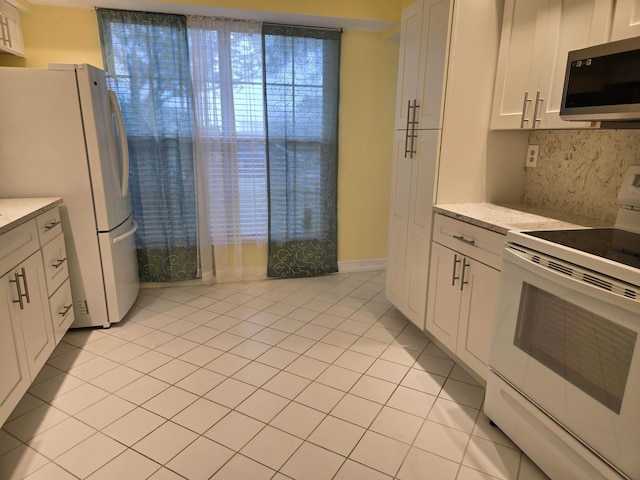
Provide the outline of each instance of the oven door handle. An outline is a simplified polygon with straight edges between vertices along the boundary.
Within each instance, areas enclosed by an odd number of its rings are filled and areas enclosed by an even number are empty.
[[[530,259],[528,253],[519,249],[507,245],[503,252],[503,275],[509,264],[523,269],[531,276],[535,276],[542,279],[596,298],[604,303],[614,303],[632,312],[640,313],[640,297],[631,298],[618,292],[623,292],[626,285],[621,282],[614,283],[615,281],[600,274],[575,267],[575,271],[582,271],[590,277],[588,282],[579,273],[574,275],[568,274],[566,269],[561,266],[556,269],[544,266],[539,262],[535,262]],[[519,275],[518,278],[527,281],[527,275]],[[615,287],[610,289],[604,287],[608,283]],[[550,258],[551,262],[560,265],[556,259]],[[539,258],[545,255],[531,253]],[[594,286],[601,283],[602,287]]]

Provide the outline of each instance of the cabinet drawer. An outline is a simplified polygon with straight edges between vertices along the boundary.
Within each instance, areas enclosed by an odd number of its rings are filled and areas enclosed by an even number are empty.
[[[48,292],[50,297],[68,277],[68,267],[64,239],[64,235],[60,234],[42,247],[42,253]]]
[[[0,275],[3,275],[39,249],[38,234],[35,219],[30,221],[15,228],[3,234],[0,238]]]
[[[44,245],[62,232],[59,209],[56,207],[40,215],[36,219],[40,243],[42,245]]]
[[[73,303],[71,295],[70,283],[67,279],[49,300],[50,305],[51,315],[53,324],[54,336],[56,343],[58,344],[74,320],[74,316]]]
[[[439,214],[436,214],[434,222],[433,240],[456,251],[468,256],[499,270],[505,241],[505,235],[494,232]]]

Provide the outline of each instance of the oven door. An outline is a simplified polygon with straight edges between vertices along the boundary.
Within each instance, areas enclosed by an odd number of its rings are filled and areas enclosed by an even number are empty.
[[[633,293],[626,284],[616,284],[609,290],[612,279],[595,274],[521,248],[507,245],[504,252],[500,295],[496,316],[490,361],[491,369],[573,435],[630,478],[640,478],[640,363],[639,359],[640,299],[624,297]]]

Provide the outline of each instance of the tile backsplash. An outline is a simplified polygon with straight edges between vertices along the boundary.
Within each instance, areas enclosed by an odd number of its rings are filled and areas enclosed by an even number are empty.
[[[640,130],[544,130],[532,132],[529,137],[529,144],[540,145],[537,168],[526,168],[523,203],[534,207],[549,208],[577,215],[590,217],[612,223],[615,219],[617,211],[617,193],[622,181],[622,177],[629,164],[640,163]]]

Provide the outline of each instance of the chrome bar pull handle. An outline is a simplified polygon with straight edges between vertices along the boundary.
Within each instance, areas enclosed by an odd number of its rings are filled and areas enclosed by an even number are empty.
[[[411,123],[411,119],[410,121],[411,115],[412,106],[411,104],[411,100],[408,100],[407,114],[406,123],[406,130],[409,131]]]
[[[417,153],[416,149],[415,148],[415,140],[417,137],[416,132],[415,134],[416,128],[416,124],[418,123],[416,120],[416,112],[418,108],[417,100],[414,100],[413,110],[412,114],[411,131],[411,149],[410,154],[413,159],[413,155]]]
[[[406,157],[411,154],[409,147],[410,125],[410,121],[412,105],[410,100],[408,100],[407,116],[406,120],[405,139],[405,147],[404,158],[408,158]]]
[[[15,282],[18,295],[18,300],[13,300],[13,303],[17,303],[20,305],[20,309],[22,310],[26,309],[22,298],[26,299],[26,303],[30,303],[30,298],[27,281],[26,274],[24,267],[21,268],[21,273],[14,273],[14,279],[9,281],[14,284]],[[20,284],[20,278],[22,278],[24,288],[24,292]]]
[[[527,105],[532,100],[528,98],[528,91],[525,91],[522,109],[521,115],[521,119],[520,128],[524,128],[525,127],[525,123],[529,121],[526,117]]]
[[[22,288],[21,288],[19,280],[21,275],[18,273],[14,273],[14,279],[10,279],[10,283],[15,283],[18,296],[18,300],[13,300],[13,303],[18,303],[20,307],[20,310],[24,310],[24,306]]]
[[[61,223],[60,222],[59,220],[55,220],[44,226],[45,231],[49,231]]]
[[[469,283],[468,280],[465,280],[465,273],[468,266],[469,268],[470,264],[470,263],[467,262],[467,258],[465,256],[463,263],[461,277],[460,290],[463,291],[465,285]]]
[[[60,267],[67,259],[66,256],[65,258],[59,259],[54,264],[53,262],[52,267],[56,269]]]
[[[415,130],[415,126],[419,123],[416,119],[416,113],[419,106],[417,102],[417,98],[416,100],[415,98],[413,107],[412,122],[414,132]]]
[[[68,304],[70,305],[65,305],[62,310],[57,313],[62,317],[65,317],[72,307],[72,304]]]
[[[453,238],[457,240],[465,243],[469,245],[474,246],[475,244],[475,240],[471,239],[467,239],[462,235],[453,235]]]
[[[462,261],[458,258],[458,254],[454,254],[453,270],[452,275],[452,286],[455,286],[455,281],[459,279],[460,279],[460,277],[456,275],[457,265]]]
[[[30,303],[30,298],[27,280],[26,273],[24,267],[22,267],[21,270],[22,274],[21,275],[23,280],[24,288],[24,295],[26,299],[27,303]]]
[[[537,124],[537,123],[541,121],[538,117],[538,113],[540,109],[540,106],[544,100],[541,96],[541,93],[538,89],[536,96],[534,110],[533,120],[534,120],[533,124],[533,128],[536,128]]]

